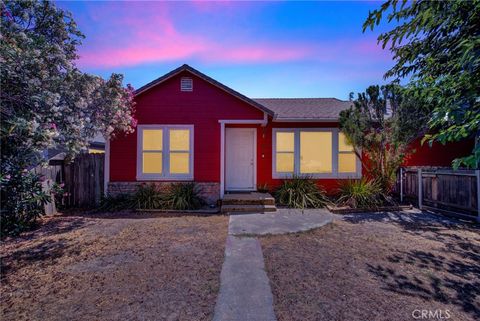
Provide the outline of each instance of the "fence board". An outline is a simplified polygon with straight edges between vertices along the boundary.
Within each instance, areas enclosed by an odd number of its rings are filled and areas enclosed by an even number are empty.
[[[64,199],[64,207],[90,207],[98,205],[103,194],[104,184],[104,154],[80,154],[75,158],[73,162],[67,164],[64,161],[58,160],[51,161],[47,167],[38,167],[34,169],[35,172],[44,176],[49,182],[64,183],[64,189],[67,195]],[[52,214],[57,211],[51,204],[46,206],[45,210],[47,214]],[[49,191],[50,187],[44,187]]]
[[[403,177],[397,177],[396,189],[398,193],[402,192],[404,197],[419,201],[419,183],[418,179],[419,171],[421,174],[421,186],[422,190],[421,197],[421,204],[429,207],[448,211],[452,211],[475,218],[480,219],[478,199],[478,190],[477,175],[475,171],[469,170],[456,170],[441,168],[437,169],[433,168],[422,168],[421,172],[419,168],[402,168]],[[399,190],[402,185],[402,191]]]

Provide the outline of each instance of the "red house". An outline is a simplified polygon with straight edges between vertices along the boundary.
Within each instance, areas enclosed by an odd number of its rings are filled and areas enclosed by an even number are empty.
[[[133,192],[142,182],[155,182],[160,185],[178,181],[194,181],[202,187],[203,195],[211,204],[222,198],[226,191],[255,191],[257,187],[266,184],[272,187],[279,184],[281,180],[294,174],[305,174],[316,179],[331,193],[336,187],[339,180],[362,177],[361,164],[339,130],[338,119],[340,111],[350,107],[352,102],[329,98],[299,98],[291,99],[275,98],[253,99],[243,95],[187,65],[184,65],[136,90],[136,114],[138,126],[134,134],[120,136],[106,143],[106,191],[113,194]]]

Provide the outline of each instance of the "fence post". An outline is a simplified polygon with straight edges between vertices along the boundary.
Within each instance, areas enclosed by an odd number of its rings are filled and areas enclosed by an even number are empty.
[[[403,202],[403,170],[401,166],[400,168],[400,200],[402,204]]]
[[[422,170],[420,167],[417,171],[418,181],[418,206],[421,211],[422,207],[422,203],[423,195],[422,190],[423,186],[422,181]]]
[[[480,224],[480,169],[478,169],[474,172],[476,172],[476,176],[477,190],[477,210],[478,208],[477,215],[477,222],[479,222]]]

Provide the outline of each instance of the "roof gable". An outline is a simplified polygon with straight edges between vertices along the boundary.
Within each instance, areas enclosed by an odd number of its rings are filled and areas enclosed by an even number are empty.
[[[151,89],[160,84],[184,71],[186,71],[221,89],[226,92],[235,97],[260,110],[272,116],[274,115],[274,112],[261,104],[245,96],[238,92],[206,75],[186,64],[181,66],[164,75],[141,87],[135,91],[135,95],[139,95]]]

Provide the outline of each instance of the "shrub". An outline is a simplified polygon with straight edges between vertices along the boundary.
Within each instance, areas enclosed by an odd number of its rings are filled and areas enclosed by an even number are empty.
[[[336,203],[343,206],[349,206],[353,208],[374,208],[383,205],[388,199],[382,189],[382,185],[379,181],[373,180],[368,180],[363,178],[359,180],[348,180],[342,183],[339,188],[339,197]]]
[[[52,201],[51,196],[45,193],[42,189],[42,183],[39,175],[31,171],[18,169],[10,169],[10,174],[4,175],[0,177],[1,195],[1,211],[0,217],[1,233],[2,237],[7,236],[14,236],[33,227],[40,216],[44,214],[44,205]]]
[[[204,203],[203,199],[199,196],[200,190],[196,184],[192,182],[187,183],[175,183],[170,186],[166,192],[162,197],[164,207],[169,209],[180,210],[193,210],[201,208]]]
[[[329,201],[324,190],[319,188],[315,182],[315,181],[307,177],[294,176],[290,179],[284,180],[281,186],[275,191],[275,198],[279,204],[293,208],[319,208],[323,207],[329,203]]]
[[[148,185],[141,185],[138,189],[134,196],[134,201],[136,209],[159,209],[163,208],[163,197],[161,192],[153,183]]]
[[[121,194],[114,196],[110,195],[106,196],[101,199],[100,205],[97,209],[97,211],[111,212],[123,210],[132,209],[135,207],[135,201],[132,195],[128,194]]]

